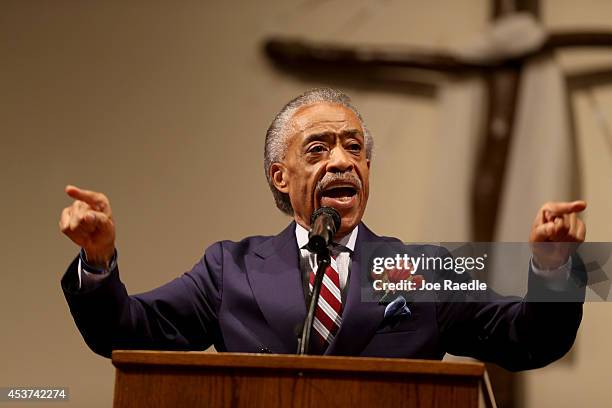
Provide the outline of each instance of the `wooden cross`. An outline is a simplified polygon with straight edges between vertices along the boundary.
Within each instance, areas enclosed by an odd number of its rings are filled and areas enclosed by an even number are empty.
[[[503,186],[498,180],[504,180],[512,139],[518,90],[523,65],[528,58],[548,53],[561,48],[578,47],[612,47],[612,32],[604,31],[581,30],[577,31],[559,31],[550,33],[540,48],[528,54],[488,64],[479,64],[466,61],[450,54],[420,50],[408,50],[401,52],[369,47],[349,47],[327,44],[317,44],[289,39],[277,38],[267,40],[264,45],[264,52],[279,68],[297,74],[329,76],[341,83],[352,73],[354,78],[380,79],[380,72],[389,68],[418,70],[422,72],[455,76],[476,75],[485,79],[489,103],[486,119],[484,142],[478,153],[471,194],[471,211],[472,215],[471,240],[488,242],[493,240]],[[513,407],[521,405],[516,399],[520,385],[516,377],[496,366],[489,367],[499,407]],[[540,0],[492,0],[492,20],[517,12],[529,12],[537,19],[540,14]],[[612,69],[594,72],[586,72],[566,79],[571,88],[589,87],[596,83],[612,81]],[[409,84],[407,91],[433,96],[436,82],[418,80],[416,76]],[[378,86],[390,91],[407,90],[395,83],[387,83],[379,81]]]

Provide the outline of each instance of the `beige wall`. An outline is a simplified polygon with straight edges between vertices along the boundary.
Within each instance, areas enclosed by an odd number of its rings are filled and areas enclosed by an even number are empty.
[[[222,239],[236,239],[253,234],[275,234],[289,221],[274,208],[262,171],[263,136],[269,122],[283,103],[303,90],[323,83],[304,82],[274,71],[259,53],[260,42],[267,34],[280,33],[354,42],[444,46],[484,27],[488,13],[486,1],[348,1],[275,1],[227,2],[156,2],[0,1],[0,124],[1,212],[4,216],[0,245],[4,267],[0,277],[1,318],[0,385],[55,385],[71,387],[73,406],[110,406],[114,373],[109,361],[90,353],[77,332],[59,288],[59,278],[77,250],[57,229],[58,214],[69,201],[62,192],[67,182],[106,192],[111,199],[118,227],[118,244],[122,277],[132,293],[158,286],[191,267],[210,243]],[[431,231],[439,231],[439,240],[445,240],[445,225],[439,225],[426,200],[430,179],[415,177],[405,189],[405,179],[435,160],[437,109],[435,100],[408,94],[388,94],[374,88],[348,89],[375,136],[377,148],[373,167],[372,194],[365,221],[378,232],[409,240],[432,239]],[[612,310],[604,304],[587,307],[573,365],[563,362],[528,374],[526,401],[528,406],[569,406],[604,393],[612,356],[605,349]],[[589,202],[589,239],[608,241],[612,228],[605,222],[611,206],[610,155],[584,95],[576,95],[587,198]],[[612,6],[603,1],[576,8],[573,1],[547,1],[544,20],[551,26],[585,22],[608,25]],[[601,87],[594,91],[612,124],[612,88]],[[596,398],[585,406],[602,406]],[[569,65],[584,57],[568,57]]]

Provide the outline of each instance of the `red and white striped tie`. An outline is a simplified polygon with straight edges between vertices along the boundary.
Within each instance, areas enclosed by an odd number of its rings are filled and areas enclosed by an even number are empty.
[[[333,341],[334,337],[337,332],[342,320],[342,305],[338,267],[335,258],[332,256],[330,264],[326,269],[324,275],[322,285],[315,312],[313,327],[318,335],[318,340],[322,341],[324,350]],[[311,271],[309,283],[310,292],[312,292],[315,275],[315,271]]]

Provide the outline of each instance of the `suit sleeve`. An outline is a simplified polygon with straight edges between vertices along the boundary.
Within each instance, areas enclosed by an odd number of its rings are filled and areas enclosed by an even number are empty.
[[[78,328],[89,347],[98,354],[109,358],[113,349],[202,350],[219,341],[218,312],[221,299],[222,267],[221,244],[217,243],[208,248],[204,256],[189,272],[154,290],[141,294],[132,296],[128,295],[125,285],[121,282],[118,266],[109,275],[89,290],[79,290],[77,273],[78,256],[71,264],[62,279],[61,285],[72,315]]]
[[[437,302],[436,309],[439,330],[447,352],[452,354],[473,357],[483,361],[492,362],[512,371],[530,369],[542,367],[560,358],[570,350],[574,342],[582,317],[582,309],[585,293],[586,273],[579,257],[575,256],[572,259],[572,271],[568,287],[563,291],[556,291],[548,288],[545,279],[535,274],[530,267],[529,274],[528,293],[524,298],[504,297],[489,290],[470,299],[447,299]],[[445,249],[445,256],[451,256]]]

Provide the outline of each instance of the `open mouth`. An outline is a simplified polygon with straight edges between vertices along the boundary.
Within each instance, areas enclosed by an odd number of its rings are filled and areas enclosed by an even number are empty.
[[[320,200],[321,206],[327,206],[337,208],[344,208],[351,207],[356,199],[358,190],[354,186],[344,185],[338,185],[336,186],[331,186],[322,191]]]

